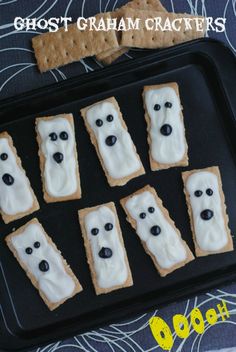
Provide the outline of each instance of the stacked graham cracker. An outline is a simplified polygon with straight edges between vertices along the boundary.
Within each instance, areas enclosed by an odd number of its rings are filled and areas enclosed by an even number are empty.
[[[156,49],[171,46],[180,43],[199,38],[204,36],[204,31],[199,31],[195,22],[192,22],[192,28],[186,30],[184,23],[180,24],[180,31],[172,31],[148,30],[145,26],[145,19],[149,19],[161,18],[163,22],[167,19],[173,21],[182,18],[200,19],[200,16],[194,16],[187,14],[182,14],[168,13],[159,0],[132,0],[124,6],[112,12],[100,13],[95,16],[95,24],[100,22],[101,18],[107,20],[117,18],[117,22],[123,17],[125,21],[129,18],[140,18],[140,29],[130,29],[126,31],[116,31],[113,29],[106,31],[92,31],[87,28],[84,30],[79,30],[76,23],[72,24],[68,26],[67,33],[62,26],[57,32],[50,32],[39,35],[33,38],[32,42],[39,69],[42,72],[77,61],[85,57],[94,56],[100,61],[105,64],[110,64],[133,47],[138,48]]]

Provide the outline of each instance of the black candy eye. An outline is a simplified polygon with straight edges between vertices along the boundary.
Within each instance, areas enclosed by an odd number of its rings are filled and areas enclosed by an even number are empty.
[[[161,107],[159,104],[155,104],[154,106],[154,110],[157,111],[158,111],[162,108]]]
[[[209,196],[212,196],[213,194],[213,190],[209,188],[206,190],[206,194]]]
[[[57,139],[57,134],[54,132],[53,132],[49,134],[49,136],[52,141],[56,141]]]
[[[194,194],[196,197],[200,197],[201,196],[203,192],[200,190],[196,190],[194,193]]]
[[[113,115],[109,114],[106,119],[108,122],[112,122],[114,118],[113,119]]]
[[[139,216],[142,220],[143,219],[146,217],[146,213],[144,212],[143,212],[139,214]]]
[[[103,125],[103,121],[101,119],[97,119],[96,121],[96,125],[99,127],[101,127]]]
[[[33,249],[31,247],[27,247],[25,250],[26,254],[30,255],[31,253],[32,255]]]
[[[94,236],[98,235],[99,231],[99,229],[98,228],[94,228],[91,230],[91,234]]]
[[[4,161],[8,159],[8,154],[4,153],[3,152],[0,156],[1,160]]]
[[[113,225],[111,223],[107,223],[107,225],[106,223],[104,227],[106,231],[111,231],[113,229]]]
[[[60,134],[60,139],[63,140],[68,140],[68,133],[64,131],[63,130]]]
[[[153,207],[149,207],[148,210],[149,213],[154,213],[155,212],[155,208]]]
[[[172,103],[170,102],[166,102],[165,105],[166,108],[171,108],[172,107]]]
[[[40,242],[36,241],[34,244],[35,249],[36,248],[39,248],[40,246]]]

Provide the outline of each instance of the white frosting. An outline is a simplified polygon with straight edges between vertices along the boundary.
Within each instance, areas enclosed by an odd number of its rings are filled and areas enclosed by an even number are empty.
[[[63,264],[62,258],[59,252],[55,250],[53,246],[49,244],[40,224],[32,223],[25,228],[23,232],[11,238],[12,243],[20,259],[28,269],[28,270],[34,277],[38,283],[39,288],[45,295],[50,302],[56,303],[70,296],[73,292],[75,288],[75,284],[73,280],[66,271]],[[46,273],[39,270],[39,264],[42,260],[46,260],[49,265],[49,269]],[[28,254],[24,251],[29,247],[33,249],[32,254]],[[41,243],[39,248],[35,248],[33,244],[37,241]]]
[[[117,179],[128,176],[138,171],[141,167],[141,163],[135,151],[133,142],[128,132],[123,126],[116,108],[111,102],[102,102],[88,109],[87,114],[87,120],[97,139],[98,147],[106,169],[108,173],[112,178]],[[112,146],[108,146],[105,142],[106,138],[113,135],[117,137],[116,143]],[[97,119],[102,119],[103,125],[99,127],[95,124]],[[113,117],[113,122],[107,122],[106,117],[111,114]]]
[[[184,126],[181,116],[181,106],[179,98],[173,88],[168,87],[164,87],[159,89],[152,89],[145,92],[145,102],[151,122],[150,126],[151,150],[152,158],[157,162],[166,164],[179,162],[183,159],[186,149],[186,144]],[[172,126],[172,133],[168,136],[163,135],[160,131],[161,127],[166,124]],[[156,111],[154,109],[155,104],[159,104],[161,106],[160,110]],[[172,104],[172,108],[166,108],[165,105],[166,101]]]
[[[45,187],[48,194],[53,197],[59,197],[68,196],[76,192],[78,186],[77,173],[77,164],[74,151],[75,145],[75,138],[73,130],[69,121],[65,118],[59,116],[59,117],[49,120],[40,120],[38,123],[38,130],[42,141],[41,148],[46,160],[44,169]],[[53,155],[58,152],[63,153],[63,160],[60,164],[54,160]],[[67,132],[69,137],[68,140],[63,140],[59,137],[61,132]],[[54,132],[57,136],[57,141],[52,141],[49,135]]]
[[[5,161],[0,158],[0,205],[1,209],[5,214],[10,215],[15,215],[21,212],[25,212],[31,209],[33,205],[33,196],[30,189],[29,182],[23,170],[17,163],[16,156],[13,151],[9,144],[9,140],[6,138],[0,138],[0,155],[6,153],[8,157]],[[2,178],[4,174],[10,174],[14,179],[14,183],[11,185],[7,185],[4,183]]]
[[[137,227],[136,231],[141,240],[144,242],[149,250],[155,258],[158,264],[164,269],[168,269],[177,264],[185,260],[187,256],[186,250],[181,239],[178,234],[176,229],[168,222],[158,205],[153,194],[148,191],[144,191],[144,192],[133,196],[127,200],[125,205],[131,217],[136,221]],[[151,234],[150,229],[156,225],[160,227],[161,231],[159,235],[155,236]],[[140,218],[140,213],[145,213],[147,216],[143,219]],[[149,207],[153,207],[155,210],[152,214],[148,210]]]
[[[110,208],[106,206],[102,206],[97,209],[99,210],[92,211],[85,216],[85,226],[87,235],[90,243],[98,285],[102,288],[110,288],[116,285],[120,285],[124,284],[128,276],[128,272],[125,257],[126,254],[123,246],[120,240],[118,230],[116,226],[116,216]],[[98,254],[103,247],[112,249],[112,255],[110,258],[102,259]],[[113,227],[112,231],[106,231],[104,227],[106,223],[111,223]],[[90,233],[93,228],[99,229],[99,233],[95,236]]]
[[[194,228],[197,243],[202,250],[207,251],[216,251],[222,249],[227,244],[228,240],[223,214],[222,203],[220,196],[218,179],[215,174],[207,171],[200,171],[194,173],[188,177],[186,187],[190,197],[190,202],[192,209]],[[207,209],[213,211],[214,215],[210,220],[202,220],[200,213]],[[196,190],[202,191],[202,195],[197,198],[194,194]],[[206,194],[206,189],[211,189],[213,193],[212,197]]]

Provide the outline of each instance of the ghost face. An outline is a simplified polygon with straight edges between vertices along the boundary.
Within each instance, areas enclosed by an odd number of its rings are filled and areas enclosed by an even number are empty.
[[[30,210],[33,204],[33,198],[26,175],[21,168],[17,163],[16,157],[12,149],[9,144],[9,140],[6,138],[0,138],[0,205],[1,209],[5,214],[9,215],[13,215]]]
[[[48,194],[54,197],[59,197],[68,196],[74,193],[77,189],[76,160],[74,151],[75,141],[74,133],[68,120],[62,117],[58,117],[50,120],[45,120],[41,119],[38,123],[38,129],[42,142],[41,147],[45,160],[44,176],[45,178],[45,186]]]
[[[183,121],[181,118],[181,107],[179,99],[174,89],[169,87],[164,87],[164,88],[148,90],[145,94],[145,101],[147,110],[151,120],[150,128],[151,146],[151,154],[153,159],[157,162],[165,164],[180,162],[183,158],[186,150],[186,145]]]
[[[98,285],[102,288],[109,288],[118,285],[124,284],[127,279],[128,275],[125,259],[125,254],[123,246],[120,241],[118,231],[116,224],[116,218],[114,212],[108,207],[102,206],[97,209],[99,210],[92,211],[85,216],[85,226],[87,235],[90,243]]]
[[[33,275],[38,283],[40,289],[45,295],[50,302],[55,303],[69,296],[73,293],[75,287],[75,283],[65,270],[63,264],[61,255],[55,250],[53,246],[49,244],[40,225],[35,223],[27,226],[23,232],[18,235],[12,237],[12,244],[17,252],[20,259],[24,264],[29,272]]]
[[[192,210],[194,227],[197,243],[202,250],[207,251],[216,251],[222,249],[227,244],[228,240],[222,209],[222,202],[220,196],[218,179],[215,174],[207,171],[200,171],[194,173],[188,177],[186,185],[187,190],[190,197],[190,202]]]
[[[116,179],[122,178],[130,175],[140,169],[141,165],[135,151],[133,143],[129,134],[122,124],[117,110],[113,104],[109,102],[102,102],[88,109],[87,114],[87,120],[96,137],[100,153],[102,157],[105,166],[110,176]]]
[[[152,193],[148,191],[143,191],[145,192],[133,196],[127,201],[125,205],[132,218],[136,221],[137,229],[137,233],[141,240],[146,243],[146,245],[150,252],[154,255],[156,260],[160,266],[165,269],[169,269],[174,265],[186,260],[186,251],[179,236],[178,235],[176,230],[166,219],[158,205]]]

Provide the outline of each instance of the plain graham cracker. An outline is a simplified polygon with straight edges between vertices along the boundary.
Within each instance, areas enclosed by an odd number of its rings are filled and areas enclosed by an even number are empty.
[[[12,215],[6,214],[0,207],[0,212],[3,220],[5,224],[6,224],[24,217],[40,209],[39,204],[32,188],[29,180],[22,166],[21,160],[17,154],[16,148],[14,146],[13,141],[10,135],[6,132],[2,132],[0,135],[0,139],[5,138],[7,139],[10,147],[15,156],[18,167],[19,167],[26,177],[29,189],[32,195],[33,199],[33,203],[30,209],[24,212],[20,212],[16,214]]]
[[[174,163],[160,163],[153,159],[151,151],[151,145],[152,143],[150,134],[151,124],[151,119],[148,113],[148,110],[145,101],[145,95],[147,91],[155,89],[159,89],[167,87],[174,89],[175,92],[177,96],[180,101],[180,105],[182,104],[181,103],[178,84],[175,82],[170,82],[168,83],[160,84],[158,85],[144,86],[143,93],[143,101],[145,113],[145,118],[147,125],[147,133],[148,137],[147,138],[149,146],[149,157],[151,169],[153,171],[161,170],[166,169],[173,167],[189,166],[188,165],[189,161],[188,156],[188,147],[187,142],[185,136],[185,152],[182,159],[178,162]],[[180,116],[180,118],[184,127],[184,119],[183,114],[181,109]],[[184,135],[185,133],[185,126],[184,128]]]
[[[56,119],[59,117],[61,117],[65,119],[70,123],[74,136],[75,136],[74,124],[73,115],[71,114],[60,114],[54,116],[42,117],[36,118],[36,126],[37,140],[39,148],[38,153],[40,162],[41,178],[43,187],[43,191],[44,199],[46,203],[58,202],[72,200],[80,199],[82,195],[80,180],[80,176],[78,159],[76,143],[76,137],[75,140],[74,151],[73,151],[76,162],[76,171],[77,185],[77,189],[72,195],[58,197],[52,196],[47,192],[46,184],[46,180],[45,179],[44,174],[46,159],[42,151],[41,144],[42,146],[42,140],[38,130],[38,123],[42,120],[47,121]]]
[[[94,286],[95,291],[97,295],[105,294],[118,289],[129,287],[133,285],[133,281],[131,272],[126,251],[123,239],[119,221],[117,214],[115,205],[112,201],[108,203],[103,204],[96,206],[82,209],[78,211],[79,219],[80,226],[84,242],[86,252],[87,260],[90,269],[92,281]],[[106,206],[112,211],[115,216],[116,221],[115,226],[116,226],[120,241],[124,249],[124,253],[125,261],[128,273],[126,281],[121,285],[117,285],[107,288],[103,288],[99,286],[95,269],[94,264],[93,256],[90,244],[85,226],[85,222],[84,220],[87,214],[91,213],[90,212],[98,210],[102,206]]]
[[[62,256],[60,251],[58,250],[56,246],[52,240],[47,234],[44,229],[41,223],[35,218],[34,218],[14,232],[8,235],[5,239],[7,245],[22,268],[33,285],[38,291],[41,297],[47,306],[51,311],[57,308],[67,300],[83,290],[82,286],[72,271],[70,267]],[[63,264],[65,270],[70,277],[71,277],[75,284],[75,288],[71,295],[55,303],[49,301],[44,292],[40,290],[38,283],[34,275],[30,272],[28,268],[21,260],[17,252],[12,243],[12,238],[16,236],[21,234],[30,224],[39,224],[44,234],[49,245],[52,246],[61,257]]]
[[[230,230],[228,224],[229,220],[226,207],[225,200],[225,195],[224,197],[222,182],[219,167],[217,166],[208,167],[203,169],[196,169],[189,171],[182,172],[182,177],[184,185],[184,192],[186,199],[187,206],[190,222],[192,232],[193,240],[195,247],[195,253],[197,257],[205,256],[213,254],[223,253],[231,251],[234,249],[233,242]],[[228,239],[228,243],[221,250],[212,252],[206,251],[201,249],[198,244],[196,239],[196,235],[194,227],[194,222],[191,204],[190,203],[190,196],[187,190],[186,184],[187,184],[188,177],[197,172],[201,172],[202,171],[207,171],[217,176],[221,201],[222,213],[224,220],[225,227],[227,234]]]
[[[195,16],[187,14],[178,14],[165,12],[161,12],[148,10],[137,10],[130,8],[126,8],[124,11],[125,22],[127,25],[127,18],[131,18],[133,21],[137,18],[140,18],[140,24],[138,30],[131,29],[126,31],[122,31],[121,40],[120,45],[126,47],[144,48],[153,49],[168,47],[191,40],[203,37],[205,33],[205,24],[204,17],[199,16]],[[157,18],[161,18],[163,23],[168,19],[172,22],[174,20],[184,18],[203,19],[203,31],[197,31],[195,20],[191,22],[192,29],[186,30],[183,20],[181,26],[180,31],[176,31],[148,30],[145,25],[145,19],[153,19]]]
[[[96,137],[87,120],[87,111],[93,106],[107,101],[108,102],[112,103],[117,111],[123,127],[128,131],[128,130],[119,107],[118,103],[114,97],[111,97],[95,103],[80,110],[82,116],[84,120],[85,125],[90,137],[91,142],[94,146],[96,150],[98,157],[103,169],[106,176],[108,182],[110,186],[122,186],[132,179],[140,176],[146,173],[145,172],[145,171],[140,158],[138,154],[137,153],[135,146],[133,142],[133,147],[137,157],[139,159],[140,163],[140,169],[135,172],[125,177],[121,178],[114,178],[109,175],[103,161],[101,154],[100,154],[98,145]]]
[[[49,32],[33,37],[32,44],[37,62],[40,72],[44,72],[79,60],[86,57],[95,55],[99,53],[119,46],[115,30],[101,31],[90,30],[87,27],[84,31],[77,28],[77,23],[73,23],[68,26],[68,31],[66,32],[64,27],[62,27],[56,32]],[[96,19],[95,24],[100,22],[99,21],[102,17],[105,22],[112,17],[111,16],[110,12],[97,14],[95,17]]]
[[[154,264],[160,275],[163,277],[184,266],[195,259],[193,255],[186,242],[182,238],[180,232],[176,227],[175,223],[170,217],[168,210],[164,207],[162,201],[158,196],[155,189],[149,185],[148,185],[143,188],[128,196],[120,200],[120,202],[127,216],[127,220],[131,225],[136,232],[137,228],[137,224],[135,219],[131,215],[126,207],[126,202],[134,196],[141,194],[146,191],[152,193],[158,206],[162,212],[165,218],[169,223],[173,227],[177,233],[186,251],[186,259],[183,261],[174,265],[170,269],[165,269],[160,266],[155,257],[149,250],[145,242],[140,239],[145,251],[152,259]]]
[[[154,11],[167,12],[167,11],[164,7],[159,0],[132,0],[134,1],[130,1],[125,5],[110,13],[112,18],[117,18],[118,22],[120,21],[121,17],[125,16],[124,15],[124,10],[128,8],[131,8],[137,10],[150,10]],[[97,55],[96,54],[96,59],[106,65],[110,64],[122,55],[127,52],[128,52],[129,48],[120,46],[120,47],[112,49],[102,52]],[[120,42],[121,36],[121,32],[117,33],[118,42]]]

